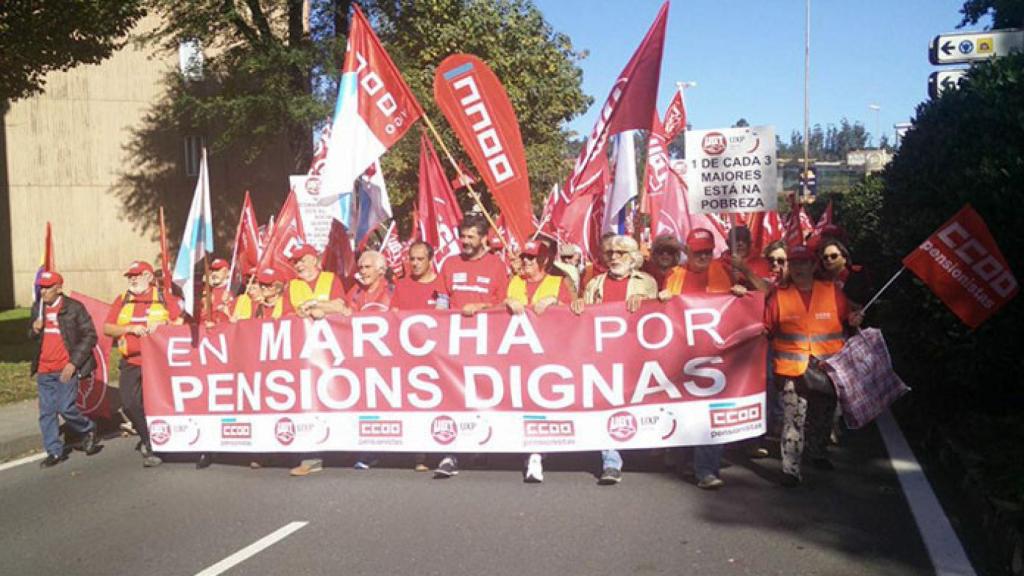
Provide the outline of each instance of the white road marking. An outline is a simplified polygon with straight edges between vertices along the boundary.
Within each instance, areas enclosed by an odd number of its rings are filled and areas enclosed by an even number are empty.
[[[295,521],[281,528],[198,573],[196,576],[216,576],[223,573],[290,535],[308,524],[306,521]]]
[[[25,464],[44,459],[46,455],[45,451],[8,462],[0,464],[0,472]]]
[[[896,473],[908,502],[933,565],[938,576],[976,576],[975,572],[959,540],[912,451],[890,412],[886,411],[876,421],[890,458],[892,466]]]

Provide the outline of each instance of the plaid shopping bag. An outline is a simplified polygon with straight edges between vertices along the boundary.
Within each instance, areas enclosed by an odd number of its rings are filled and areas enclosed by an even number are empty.
[[[894,401],[910,390],[893,370],[886,344],[880,330],[869,328],[861,330],[847,341],[840,352],[822,361],[822,365],[835,384],[846,424],[852,429],[858,429],[870,423]]]

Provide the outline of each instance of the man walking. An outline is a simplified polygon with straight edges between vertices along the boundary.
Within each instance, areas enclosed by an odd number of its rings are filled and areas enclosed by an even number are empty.
[[[42,272],[39,283],[41,289],[39,301],[33,305],[32,316],[35,320],[31,327],[30,337],[39,344],[33,357],[31,369],[37,381],[39,404],[39,423],[47,456],[39,465],[44,468],[52,467],[66,458],[58,424],[58,413],[63,417],[68,428],[84,437],[80,446],[88,456],[97,453],[101,448],[98,443],[95,423],[82,415],[75,403],[80,378],[89,376],[95,367],[93,349],[97,341],[97,335],[90,317],[82,303],[62,294],[63,277],[55,272]]]

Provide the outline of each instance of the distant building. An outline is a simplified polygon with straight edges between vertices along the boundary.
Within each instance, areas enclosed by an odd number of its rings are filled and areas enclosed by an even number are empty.
[[[45,222],[52,221],[57,269],[65,276],[68,288],[106,300],[125,288],[121,272],[132,259],[146,259],[156,264],[159,252],[155,229],[158,205],[167,205],[169,224],[182,221],[194,187],[204,135],[182,133],[172,127],[153,127],[148,116],[164,95],[164,75],[178,69],[191,80],[202,79],[202,52],[196,44],[184,44],[180,54],[157,53],[153,48],[141,49],[130,43],[102,63],[47,75],[44,94],[12,103],[0,127],[0,309],[31,304],[33,283],[43,250]],[[245,188],[251,189],[258,209],[274,209],[287,190],[288,154],[277,150],[276,161],[263,162],[252,168],[226,158],[212,158],[210,166],[215,214],[227,221],[233,219]],[[148,130],[152,166],[140,166],[130,147],[137,133]],[[128,176],[152,167],[154,178],[133,179]],[[139,24],[141,30],[157,24],[151,16]],[[230,236],[235,230],[231,223],[217,233]],[[181,228],[169,230],[172,242],[180,238]],[[221,254],[230,247],[220,243]],[[143,232],[142,220],[151,226]],[[262,190],[264,202],[257,197]]]

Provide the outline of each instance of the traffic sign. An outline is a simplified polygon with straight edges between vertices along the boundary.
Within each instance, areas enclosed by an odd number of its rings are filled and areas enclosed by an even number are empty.
[[[929,96],[933,99],[938,98],[942,91],[959,89],[966,80],[967,69],[951,69],[938,71],[931,73],[928,80],[928,88]]]
[[[929,59],[933,65],[967,63],[988,60],[998,56],[1005,56],[1016,50],[1024,50],[1024,30],[1014,29],[1003,29],[972,33],[953,33],[936,36],[932,41],[929,50]]]

